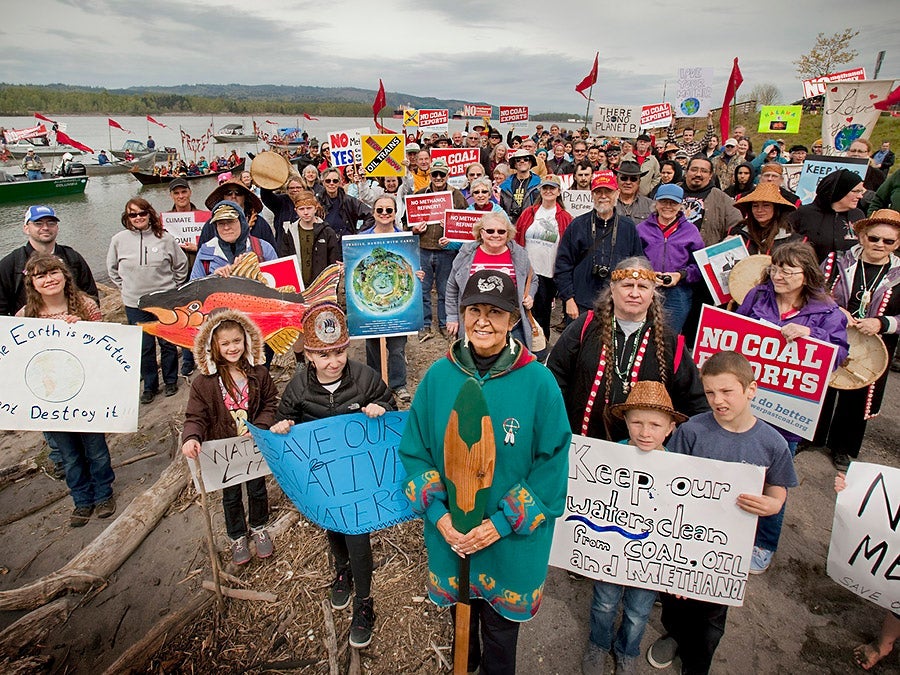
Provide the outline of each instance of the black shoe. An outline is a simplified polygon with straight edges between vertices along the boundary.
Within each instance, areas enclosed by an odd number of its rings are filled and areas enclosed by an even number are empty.
[[[371,597],[366,599],[354,598],[354,609],[349,638],[349,643],[352,648],[362,648],[366,647],[370,644],[375,621],[375,616],[373,604],[373,600]]]
[[[51,461],[50,464],[51,465],[49,469],[48,474],[52,479],[57,480],[64,480],[66,476],[64,468],[61,464],[57,464]]]
[[[832,457],[832,461],[834,466],[838,471],[845,472],[849,469],[851,458],[847,454],[841,453],[835,453]]]
[[[181,375],[185,377],[189,377],[194,371],[195,369],[194,367],[186,368],[182,367],[181,371]]]
[[[334,610],[341,610],[347,607],[350,603],[351,592],[353,587],[352,575],[349,567],[345,567],[338,570],[337,575],[331,586],[330,595],[330,601],[331,605]]]
[[[143,404],[148,404],[153,401],[155,397],[157,392],[150,391],[148,390],[144,390],[140,397],[140,402]]]
[[[93,506],[84,506],[82,507],[75,507],[70,517],[69,526],[75,528],[85,526],[89,521],[94,510]]]
[[[166,397],[170,397],[175,395],[178,390],[178,386],[177,381],[173,383],[166,383],[164,389],[164,393]]]

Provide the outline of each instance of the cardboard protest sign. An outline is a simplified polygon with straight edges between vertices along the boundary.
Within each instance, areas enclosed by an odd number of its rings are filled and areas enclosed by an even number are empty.
[[[800,122],[802,113],[802,105],[794,105],[786,106],[776,105],[774,106],[761,106],[760,119],[758,129],[758,133],[773,133],[794,134],[799,133]]]
[[[445,211],[453,208],[452,195],[449,191],[442,192],[408,195],[404,197],[407,216],[407,221],[410,227],[426,223],[437,222],[443,223]]]
[[[845,168],[855,172],[863,179],[867,170],[868,161],[863,158],[832,157],[826,156],[808,156],[804,162],[794,191],[798,196],[803,204],[810,204],[814,199],[818,185],[829,173]]]
[[[701,117],[706,115],[711,106],[713,68],[679,68],[677,86],[675,107],[680,117]]]
[[[406,169],[403,163],[405,156],[405,143],[403,134],[388,134],[372,135],[362,134],[361,138],[362,150],[362,167],[364,175],[371,177],[384,176],[394,176],[401,177],[406,175]]]
[[[362,163],[362,153],[361,136],[364,134],[368,135],[371,130],[367,127],[332,132],[329,133],[329,150],[333,166],[345,166]]]
[[[874,103],[883,99],[890,93],[894,80],[874,80],[854,82],[827,83],[822,113],[822,131],[823,153],[829,155],[847,151],[854,140],[861,138],[868,139],[881,114],[880,110],[874,108]]]
[[[418,124],[419,130],[423,133],[432,133],[447,134],[449,122],[449,113],[448,109],[420,109],[418,112]]]
[[[460,210],[450,209],[445,212],[444,229],[444,236],[453,241],[474,241],[473,228],[474,224],[478,222],[485,213],[473,210]]]
[[[892,467],[853,461],[846,475],[847,487],[838,494],[827,561],[827,574],[843,587],[872,602],[896,613],[900,613],[900,510],[900,469]]]
[[[755,534],[757,518],[737,507],[736,498],[741,493],[762,494],[765,472],[763,467],[658,451],[645,452],[631,446],[575,435],[570,448],[566,510],[556,522],[549,564],[587,576],[626,586],[646,588],[726,605],[740,606],[743,602]]]
[[[634,138],[640,133],[641,124],[642,106],[627,106],[607,104],[598,104],[595,109],[593,124],[593,130],[595,134],[606,136]]]
[[[260,262],[260,270],[264,278],[267,285],[273,288],[282,288],[288,286],[292,286],[298,291],[304,290],[304,286],[298,258],[296,255],[276,259],[266,262]]]
[[[488,105],[468,104],[464,104],[462,110],[462,117],[473,117],[480,118],[482,117],[491,118],[492,114],[492,106]]]
[[[562,192],[565,209],[574,217],[587,213],[594,209],[594,204],[591,191],[585,190],[575,190],[569,189]]]
[[[866,78],[865,68],[854,69],[825,75],[820,77],[804,80],[802,82],[804,93],[804,98],[810,98],[822,95],[825,93],[827,82],[839,82],[865,80]]]
[[[699,367],[712,355],[721,351],[733,350],[745,356],[753,367],[758,389],[751,406],[755,415],[775,426],[810,440],[814,434],[838,349],[835,345],[810,338],[799,338],[789,343],[782,335],[779,327],[707,305],[702,308],[693,357]]]
[[[423,324],[423,315],[421,282],[414,274],[420,267],[418,238],[410,232],[348,236],[342,238],[348,329],[351,337],[380,337],[415,333]]]
[[[670,126],[673,120],[673,111],[670,103],[666,102],[662,103],[641,106],[640,125],[642,129],[662,128]]]
[[[198,456],[205,490],[211,492],[233,485],[237,485],[272,473],[251,436],[239,436],[237,437],[203,442]],[[195,485],[199,492],[200,486],[195,465],[191,460],[188,464]]]
[[[527,121],[529,117],[528,106],[499,106],[499,120],[501,124],[509,124],[521,121]]]
[[[4,384],[0,399],[0,429],[84,432],[133,432],[137,430],[140,377],[141,327],[81,320],[72,324],[57,320],[0,316],[0,379]]]
[[[201,231],[211,216],[211,211],[198,210],[186,212],[164,212],[159,215],[164,229],[171,234],[179,244],[191,243],[198,244]]]
[[[288,434],[280,435],[248,425],[260,451],[284,492],[307,518],[321,527],[348,534],[359,534],[374,531],[415,518],[404,492],[406,473],[397,451],[408,416],[408,412],[388,412],[372,420],[361,413],[334,416],[293,426]]]
[[[738,236],[733,236],[711,246],[693,253],[701,273],[712,296],[715,304],[720,305],[730,302],[732,298],[728,284],[729,274],[737,262],[750,256],[742,238]]]

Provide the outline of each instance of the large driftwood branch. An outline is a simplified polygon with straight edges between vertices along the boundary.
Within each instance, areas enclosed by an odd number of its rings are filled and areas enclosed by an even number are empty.
[[[76,600],[72,598],[60,598],[25,615],[9,626],[0,633],[0,658],[15,657],[44,640],[49,633],[59,625],[66,621],[76,604]]]

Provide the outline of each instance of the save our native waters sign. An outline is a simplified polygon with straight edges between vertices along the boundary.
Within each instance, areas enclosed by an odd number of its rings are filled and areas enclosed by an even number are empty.
[[[721,351],[735,351],[745,356],[753,368],[758,388],[757,393],[751,404],[754,414],[775,426],[810,440],[814,434],[838,349],[835,345],[810,338],[801,338],[788,342],[782,335],[779,327],[711,306],[704,306],[701,313],[693,357],[699,367],[712,355]]]
[[[570,446],[568,486],[565,511],[555,524],[549,564],[593,578],[623,585],[656,590],[727,605],[741,605],[744,597],[757,519],[737,506],[736,499],[740,493],[762,494],[765,471],[763,467],[658,451],[644,452],[633,446],[574,435]]]

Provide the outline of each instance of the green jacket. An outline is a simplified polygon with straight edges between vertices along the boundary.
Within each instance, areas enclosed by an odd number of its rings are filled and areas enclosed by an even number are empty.
[[[499,614],[513,621],[527,621],[535,615],[541,602],[555,519],[563,513],[567,487],[568,457],[571,435],[562,397],[553,375],[517,342],[515,355],[508,348],[484,377],[479,376],[467,347],[457,340],[446,357],[435,363],[418,386],[399,450],[409,481],[405,490],[416,512],[423,515],[425,540],[429,561],[428,595],[439,607],[455,604],[457,597],[458,558],[435,527],[438,520],[448,512],[448,496],[444,481],[444,433],[458,392],[466,379],[473,378],[481,385],[492,420],[496,447],[496,463],[484,517],[490,519],[502,538],[471,556],[471,596],[486,599]]]

